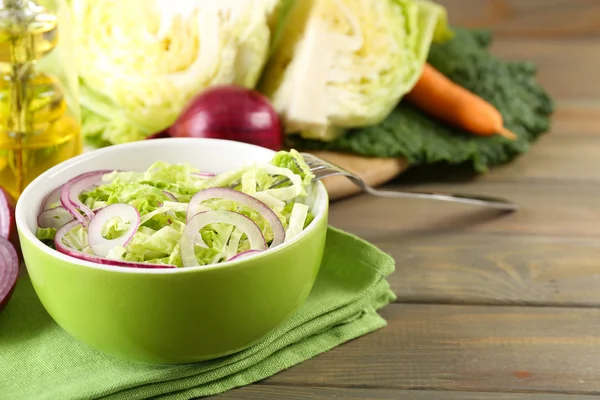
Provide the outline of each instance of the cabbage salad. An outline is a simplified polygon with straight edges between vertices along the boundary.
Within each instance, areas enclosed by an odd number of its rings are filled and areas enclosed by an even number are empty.
[[[309,207],[308,197],[314,176],[301,155],[295,150],[278,152],[269,163],[252,165],[218,175],[199,170],[187,164],[155,163],[144,172],[122,171],[95,171],[80,175],[54,190],[45,200],[38,218],[37,238],[60,252],[82,259],[103,264],[141,268],[176,268],[211,265],[255,255],[293,239],[314,219]]]

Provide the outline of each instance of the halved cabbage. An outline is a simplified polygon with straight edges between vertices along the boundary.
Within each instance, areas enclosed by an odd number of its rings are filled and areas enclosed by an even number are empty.
[[[283,22],[283,32],[265,69],[260,89],[271,98],[277,111],[283,116],[288,133],[300,132],[304,137],[326,141],[335,139],[344,129],[375,124],[384,119],[397,104],[401,97],[411,90],[420,75],[432,41],[449,39],[452,35],[448,27],[445,8],[426,0],[296,0]]]
[[[236,84],[253,88],[259,78],[267,58],[271,39],[269,25],[278,0],[126,0],[72,0],[71,5],[74,15],[75,45],[79,70],[84,123],[83,130],[87,140],[97,144],[117,143],[142,139],[149,134],[161,131],[172,124],[192,97],[208,87],[219,84]]]

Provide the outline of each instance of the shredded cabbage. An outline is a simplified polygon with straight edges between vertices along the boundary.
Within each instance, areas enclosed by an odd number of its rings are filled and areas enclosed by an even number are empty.
[[[308,206],[301,202],[309,191],[314,176],[300,154],[295,150],[277,152],[270,163],[252,165],[208,178],[198,175],[200,171],[187,164],[173,164],[157,161],[144,172],[116,171],[105,175],[101,185],[79,195],[81,201],[93,211],[111,204],[122,203],[133,205],[140,213],[140,227],[126,246],[112,248],[105,257],[114,260],[183,266],[181,255],[181,242],[187,222],[187,215],[190,199],[200,190],[217,187],[232,188],[259,199],[268,198],[273,205],[267,203],[281,222],[287,236],[286,242],[299,234],[314,218]],[[194,251],[199,265],[206,265],[225,261],[237,254],[250,249],[249,238],[233,225],[224,223],[212,223],[201,229],[200,233],[203,243],[195,246]],[[237,212],[251,219],[259,228],[268,244],[275,238],[272,228],[262,215],[247,206],[222,198],[215,198],[204,202],[194,213],[210,210],[223,210]],[[63,240],[70,248],[90,254],[86,228],[78,226],[65,235]],[[128,229],[128,225],[118,217],[105,223],[101,235],[110,240],[120,236]],[[37,235],[40,240],[49,241],[54,239],[57,230],[38,228]],[[282,176],[288,179],[281,182]]]
[[[293,206],[289,221],[288,228],[286,234],[285,241],[292,240],[296,236],[303,230],[309,210],[308,206],[304,204],[300,203],[295,203]]]

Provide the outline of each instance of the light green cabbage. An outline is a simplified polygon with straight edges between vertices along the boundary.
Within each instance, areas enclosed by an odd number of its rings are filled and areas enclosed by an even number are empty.
[[[420,75],[432,41],[449,39],[452,34],[448,28],[445,8],[426,0],[296,0],[292,6],[288,0],[281,34],[276,43],[259,87],[271,98],[277,111],[283,116],[288,134],[299,132],[308,139],[333,140],[346,129],[379,123],[391,112],[403,95],[410,91]]]
[[[267,58],[271,39],[270,28],[277,0],[126,0],[70,0],[74,24],[75,52],[78,64],[84,136],[90,144],[99,145],[127,142],[142,139],[150,134],[164,130],[172,124],[192,97],[208,87],[220,84],[236,84],[248,87],[255,87]]]

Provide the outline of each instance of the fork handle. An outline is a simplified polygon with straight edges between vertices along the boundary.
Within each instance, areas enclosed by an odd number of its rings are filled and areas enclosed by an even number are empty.
[[[432,192],[422,192],[390,191],[374,189],[365,185],[363,187],[365,191],[372,195],[381,197],[398,198],[417,198],[464,203],[475,205],[484,206],[507,211],[515,211],[519,208],[517,204],[511,202],[505,199],[487,196],[464,194],[455,194]]]

